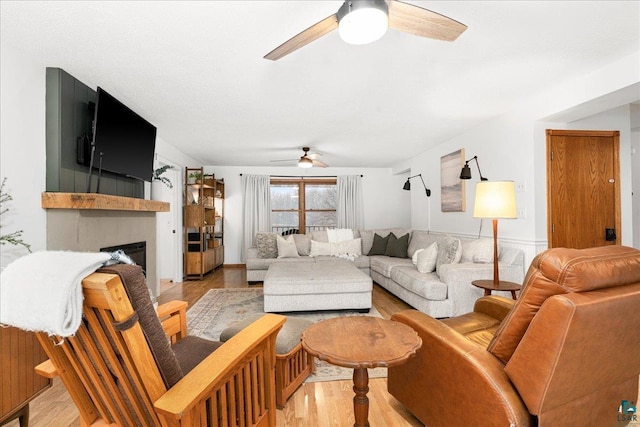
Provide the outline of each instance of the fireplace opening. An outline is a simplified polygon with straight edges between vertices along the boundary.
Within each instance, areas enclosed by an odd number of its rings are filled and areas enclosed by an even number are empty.
[[[146,241],[142,241],[144,242],[139,242],[108,247],[100,248],[100,252],[114,252],[118,250],[122,250],[125,254],[131,258],[134,263],[142,267],[143,273],[144,271],[146,276]]]

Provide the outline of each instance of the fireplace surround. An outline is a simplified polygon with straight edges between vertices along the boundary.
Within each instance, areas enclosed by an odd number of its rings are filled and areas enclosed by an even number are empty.
[[[47,219],[47,250],[99,251],[103,248],[119,246],[126,242],[146,242],[146,262],[147,284],[155,297],[159,294],[159,284],[156,271],[156,212],[169,211],[169,203],[108,195],[73,193],[49,193],[42,194],[42,207],[46,209]]]

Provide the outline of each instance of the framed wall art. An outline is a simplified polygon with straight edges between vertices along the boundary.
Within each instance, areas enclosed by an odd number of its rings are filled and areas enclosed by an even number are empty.
[[[461,170],[464,164],[464,149],[460,149],[441,157],[441,212],[464,212],[466,207],[465,199],[465,182],[459,178]]]

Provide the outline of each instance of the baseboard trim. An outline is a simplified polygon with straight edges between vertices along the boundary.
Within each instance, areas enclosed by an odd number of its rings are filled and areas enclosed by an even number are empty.
[[[223,264],[223,268],[237,269],[241,269],[246,268],[246,264]]]

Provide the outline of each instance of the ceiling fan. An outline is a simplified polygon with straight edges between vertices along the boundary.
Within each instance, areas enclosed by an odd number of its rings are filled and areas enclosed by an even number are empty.
[[[270,162],[288,162],[297,161],[297,165],[303,168],[320,167],[325,168],[329,165],[316,159],[322,155],[318,153],[309,154],[310,147],[302,147],[304,154],[298,159],[273,160]]]
[[[277,60],[310,43],[338,28],[341,37],[345,42],[353,44],[364,44],[372,42],[383,36],[388,28],[424,37],[447,41],[453,41],[466,30],[467,26],[443,15],[414,5],[395,0],[346,0],[336,13],[318,22],[285,42],[264,56],[264,59]]]

